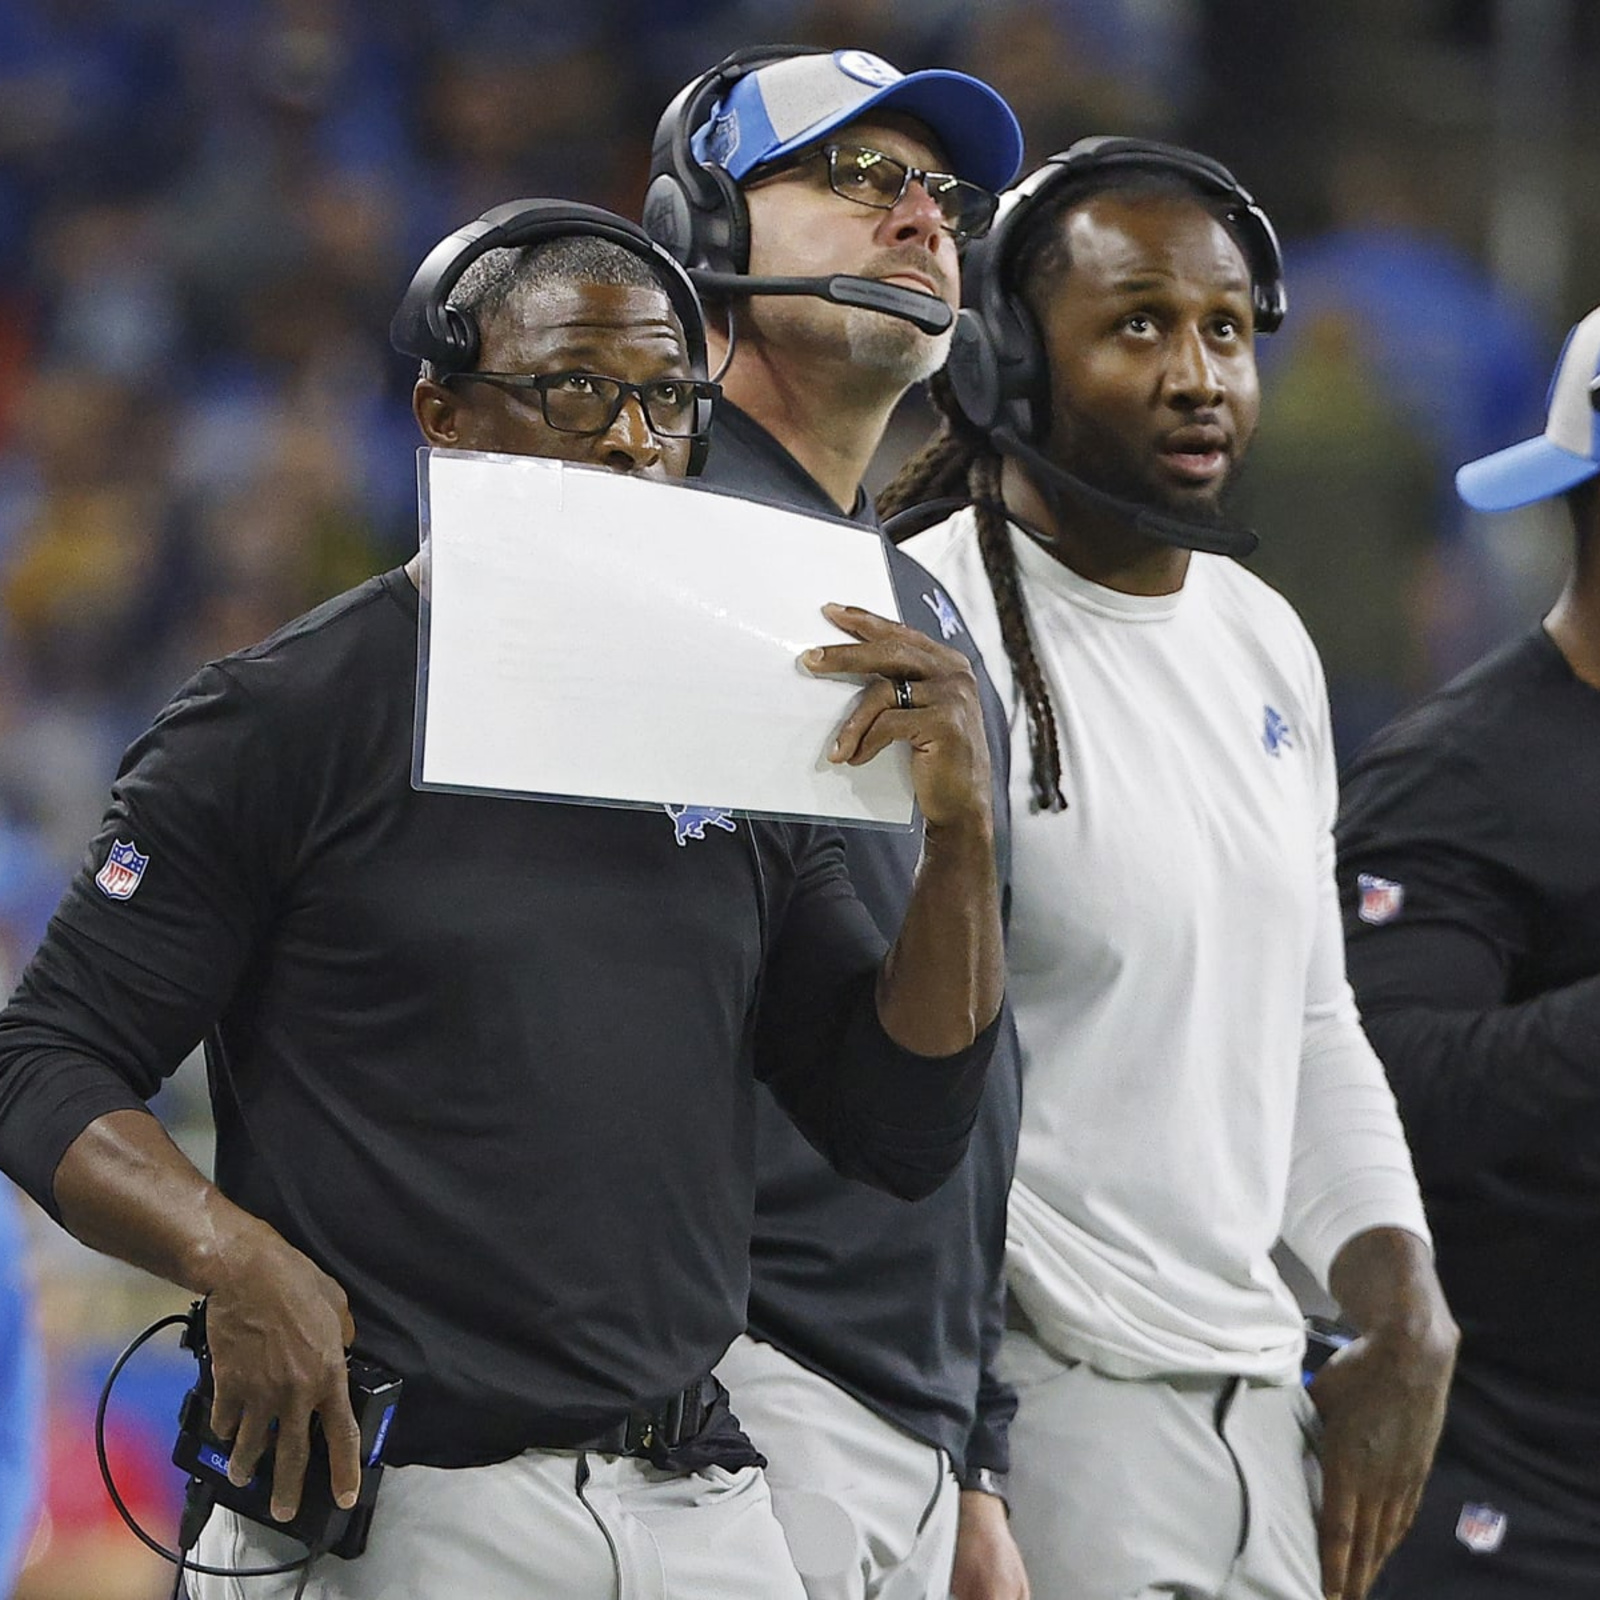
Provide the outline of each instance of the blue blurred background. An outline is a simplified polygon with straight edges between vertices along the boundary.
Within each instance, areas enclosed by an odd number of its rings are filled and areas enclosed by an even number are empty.
[[[1559,579],[1567,532],[1547,508],[1490,521],[1465,514],[1449,485],[1456,464],[1540,429],[1545,385],[1565,328],[1600,298],[1600,146],[1581,107],[1600,55],[1600,8],[1580,0],[1346,0],[1334,7],[1247,0],[609,0],[0,0],[0,992],[8,992],[96,823],[121,748],[197,663],[261,637],[314,602],[407,555],[416,545],[410,367],[387,347],[387,321],[414,265],[439,237],[498,201],[540,194],[587,200],[637,215],[655,116],[683,83],[737,45],[781,41],[874,48],[904,69],[942,65],[978,72],[1009,97],[1024,124],[1029,164],[1091,131],[1173,138],[1223,158],[1266,207],[1286,240],[1291,315],[1263,350],[1265,422],[1240,490],[1264,543],[1255,566],[1299,605],[1326,659],[1342,753],[1407,702],[1540,613]],[[121,1343],[185,1296],[82,1251],[0,1182],[0,1286],[26,1284],[43,1357],[35,1444],[24,1407],[0,1416],[0,1595],[19,1560],[21,1600],[115,1600],[167,1594],[171,1577],[115,1523],[95,1474],[89,1428],[95,1389]],[[190,1363],[170,1338],[136,1362],[113,1408],[113,1456],[131,1501],[164,1537],[174,1528],[176,1474],[161,1465]],[[209,1161],[202,1077],[189,1063],[156,1105],[196,1161]],[[910,396],[873,471],[881,483],[927,431],[926,404]],[[5,1518],[5,1484],[37,1468],[40,1510]],[[26,1355],[20,1324],[0,1314],[0,1372]]]

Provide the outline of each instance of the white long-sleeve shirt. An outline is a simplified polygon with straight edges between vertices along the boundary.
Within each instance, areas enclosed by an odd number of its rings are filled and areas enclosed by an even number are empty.
[[[1012,534],[1036,650],[1056,710],[1067,811],[1032,811],[1026,719],[1012,677],[969,509],[907,543],[960,608],[1013,715],[1013,887],[1009,987],[1023,1046],[1023,1124],[1008,1218],[1007,1277],[1047,1345],[1116,1376],[1232,1373],[1268,1381],[1296,1381],[1302,1340],[1300,1311],[1269,1257],[1280,1235],[1324,1286],[1338,1249],[1367,1227],[1398,1226],[1428,1237],[1415,1177],[1384,1072],[1362,1033],[1345,972],[1330,839],[1337,794],[1325,689],[1315,649],[1288,603],[1231,560],[1196,554],[1178,594],[1130,596],[1081,579],[1015,529]]]

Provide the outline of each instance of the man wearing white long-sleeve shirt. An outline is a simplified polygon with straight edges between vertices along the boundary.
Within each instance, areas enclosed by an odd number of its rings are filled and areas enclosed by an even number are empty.
[[[1282,268],[1270,223],[1228,172],[1194,153],[1124,140],[1085,140],[1023,182],[964,261],[966,307],[940,391],[946,427],[885,495],[885,513],[955,493],[968,505],[907,544],[963,610],[1013,718],[1014,888],[1009,986],[1023,1045],[1024,1114],[1006,1251],[1014,1312],[1003,1363],[1019,1394],[1010,1485],[1014,1531],[1038,1594],[1069,1599],[1358,1600],[1411,1518],[1437,1437],[1457,1336],[1437,1284],[1420,1199],[1391,1094],[1362,1032],[1346,980],[1331,860],[1335,782],[1322,669],[1293,610],[1235,562],[1255,541],[1220,512],[1221,495],[1259,411],[1252,338],[1283,316]],[[1302,1319],[1270,1256],[1282,1237],[1336,1299],[1360,1335],[1301,1390]]]

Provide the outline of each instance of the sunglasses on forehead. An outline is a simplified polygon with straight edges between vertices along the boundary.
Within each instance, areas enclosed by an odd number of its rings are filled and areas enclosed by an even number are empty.
[[[832,142],[760,170],[751,181],[757,182],[825,160],[829,187],[839,197],[874,209],[891,210],[902,200],[913,181],[920,183],[940,211],[942,228],[959,242],[984,235],[991,226],[1000,200],[993,192],[949,174],[904,163],[870,147]]]

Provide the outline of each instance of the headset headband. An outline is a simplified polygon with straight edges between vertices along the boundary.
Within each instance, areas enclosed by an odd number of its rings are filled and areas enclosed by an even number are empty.
[[[637,224],[598,207],[558,200],[518,200],[495,207],[439,242],[429,253],[414,275],[391,322],[390,341],[399,352],[430,362],[450,373],[470,370],[478,358],[479,331],[472,316],[449,304],[449,296],[469,266],[491,250],[522,247],[567,237],[593,236],[618,244],[646,262],[667,295],[685,334],[691,368],[697,377],[707,376],[707,356],[703,313],[697,292],[681,266]]]
[[[1067,150],[1051,156],[1015,190],[1019,208],[1028,211],[1062,185],[1115,169],[1139,170],[1176,176],[1188,181],[1200,194],[1225,200],[1227,219],[1239,235],[1251,276],[1256,331],[1265,335],[1276,331],[1288,310],[1281,249],[1274,225],[1252,195],[1222,163],[1195,150],[1156,141],[1101,135],[1080,139]],[[1025,226],[1024,215],[1008,218],[1009,232]]]
[[[501,204],[445,238],[429,252],[412,279],[391,322],[390,339],[396,349],[451,374],[473,370],[480,354],[480,329],[471,313],[449,304],[449,297],[469,265],[491,250],[522,247],[574,236],[594,236],[622,247],[646,262],[668,298],[684,333],[691,374],[704,380],[709,374],[704,314],[699,297],[683,267],[637,224],[598,207],[558,200],[532,199]],[[697,403],[694,434],[686,469],[689,476],[699,475],[707,457],[714,402],[707,397]]]

